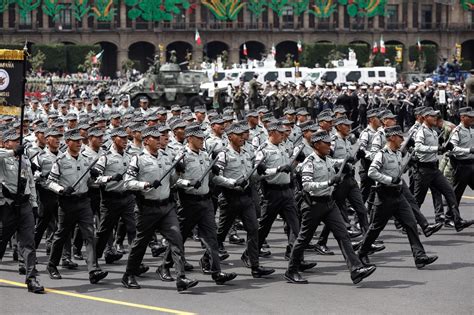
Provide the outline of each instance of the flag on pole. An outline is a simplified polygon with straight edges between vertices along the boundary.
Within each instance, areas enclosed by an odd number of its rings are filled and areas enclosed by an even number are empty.
[[[248,55],[247,47],[245,43],[243,45],[243,55],[246,56]]]
[[[419,37],[417,40],[417,47],[420,52],[422,50],[422,46]]]
[[[380,41],[380,52],[381,54],[385,54],[386,51],[384,42],[383,37],[384,36],[381,36]]]
[[[195,35],[195,41],[197,46],[200,46],[202,42],[201,43],[201,38],[199,33],[197,29],[196,28]]]
[[[101,62],[101,60],[104,50],[101,51],[97,54],[92,57],[92,62],[93,64],[97,64],[100,60]]]
[[[378,52],[378,46],[376,41],[374,41],[374,44],[372,50],[373,54],[377,54]]]
[[[276,49],[274,44],[272,44],[271,53],[274,58],[276,55]]]
[[[297,44],[298,52],[302,52],[303,50],[302,44],[301,40],[298,40]]]

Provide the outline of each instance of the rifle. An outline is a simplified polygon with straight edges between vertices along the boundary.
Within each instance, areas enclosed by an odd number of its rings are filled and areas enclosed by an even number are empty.
[[[165,177],[169,175],[169,174],[176,166],[185,156],[185,155],[184,151],[179,157],[177,160],[175,160],[168,170],[164,173],[158,181],[161,182]]]
[[[103,155],[98,156],[89,166],[86,170],[80,177],[78,180],[76,180],[72,186],[73,189],[79,184],[86,175],[95,165],[101,157],[105,155],[106,154],[101,154]]]
[[[413,137],[416,131],[414,130],[411,131],[406,140],[403,144],[400,149],[400,152],[403,154],[405,151],[406,153],[407,147],[410,141]]]
[[[198,183],[202,184],[202,182],[204,179],[212,169],[215,164],[217,163],[218,157],[215,158],[215,159],[211,161],[210,165],[208,167],[198,180],[195,184]]]

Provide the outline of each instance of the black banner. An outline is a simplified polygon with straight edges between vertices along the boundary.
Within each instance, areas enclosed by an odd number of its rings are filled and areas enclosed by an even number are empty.
[[[0,49],[0,114],[7,115],[20,115],[24,97],[23,95],[24,91],[23,87],[24,83],[24,50],[8,50]]]

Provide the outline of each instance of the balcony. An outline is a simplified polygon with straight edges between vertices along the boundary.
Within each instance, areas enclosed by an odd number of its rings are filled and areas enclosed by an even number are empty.
[[[388,31],[401,31],[406,30],[407,26],[407,23],[401,22],[387,22],[385,26],[385,30]]]

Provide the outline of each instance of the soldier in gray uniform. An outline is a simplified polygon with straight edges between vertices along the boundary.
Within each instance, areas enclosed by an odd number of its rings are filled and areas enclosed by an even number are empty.
[[[225,198],[225,206],[220,208],[219,226],[218,229],[217,240],[221,245],[238,215],[241,218],[244,228],[247,232],[247,248],[241,258],[245,266],[251,269],[251,273],[254,278],[258,278],[271,274],[276,270],[259,266],[258,227],[258,223],[256,215],[256,210],[252,198],[252,192],[249,182],[253,164],[250,156],[246,153],[242,147],[244,142],[242,135],[244,132],[239,123],[234,123],[225,130],[229,138],[229,144],[227,148],[219,153],[216,164],[220,170],[218,175],[214,177],[214,183],[222,188],[222,198]]]
[[[77,129],[66,131],[64,137],[68,147],[67,151],[60,156],[54,163],[48,177],[48,188],[59,194],[59,199],[58,228],[55,234],[50,257],[49,258],[47,270],[52,280],[61,279],[61,275],[57,269],[65,241],[73,230],[76,224],[78,224],[86,246],[87,258],[87,263],[90,283],[94,284],[106,277],[108,273],[101,270],[96,262],[93,219],[93,215],[88,194],[88,182],[91,176],[88,172],[89,162],[80,152],[82,138]],[[76,187],[73,186],[79,178],[84,175],[83,179],[77,183]]]
[[[405,227],[417,268],[421,268],[432,263],[439,258],[436,256],[427,256],[419,238],[414,214],[412,209],[403,192],[401,175],[403,175],[402,155],[399,150],[403,140],[402,130],[400,126],[397,125],[385,128],[385,135],[387,142],[383,149],[376,153],[369,169],[369,176],[376,182],[377,182],[374,219],[365,235],[359,251],[359,257],[364,264],[369,265],[370,263],[368,256],[372,251],[371,246],[387,224],[388,220],[393,216]]]
[[[461,199],[466,187],[468,186],[474,189],[474,131],[473,127],[474,123],[474,111],[471,107],[460,108],[459,113],[461,122],[453,131],[450,141],[453,145],[451,160],[454,168],[454,182],[453,184],[457,202],[460,203]]]
[[[171,138],[168,144],[168,148],[173,158],[180,154],[180,153],[184,151],[185,147],[185,141],[184,130],[187,125],[187,123],[181,119],[176,119],[171,122],[170,123],[170,127],[172,132],[172,136],[169,138]]]
[[[100,223],[96,234],[97,238],[96,252],[97,258],[101,258],[108,241],[112,236],[114,228],[120,218],[123,220],[128,234],[128,242],[131,244],[136,234],[136,230],[134,214],[135,200],[134,196],[130,192],[125,189],[123,178],[129,165],[131,157],[124,152],[127,142],[127,133],[123,127],[111,129],[110,136],[113,143],[111,149],[105,154],[101,156],[94,167],[99,175],[95,183],[101,183],[100,192],[101,190]],[[106,263],[112,263],[120,254],[106,251],[104,256]],[[112,259],[108,257],[112,254]]]
[[[204,138],[205,136],[199,123],[192,123],[185,128],[185,135],[187,140],[187,144],[183,161],[179,166],[177,170],[179,177],[177,181],[180,203],[180,207],[178,214],[180,221],[180,229],[183,241],[189,235],[194,227],[198,225],[199,235],[207,250],[200,261],[202,271],[206,274],[212,274],[212,278],[216,283],[220,285],[237,277],[236,273],[225,273],[221,271],[216,228],[213,205],[210,197],[209,182],[210,175],[205,173],[210,168],[210,162],[209,155],[203,150]],[[172,263],[168,257],[168,259],[158,271],[161,277],[164,281],[170,281],[169,270]],[[214,174],[220,170],[215,166]],[[169,253],[164,255],[169,257]]]
[[[184,267],[184,252],[183,241],[179,229],[178,219],[176,213],[176,205],[170,197],[170,189],[174,175],[174,171],[167,173],[172,167],[172,161],[170,157],[162,148],[162,133],[157,125],[143,129],[143,136],[145,148],[142,154],[132,157],[125,178],[125,189],[137,191],[137,202],[138,210],[136,218],[137,235],[133,242],[127,263],[126,271],[122,278],[122,284],[128,289],[137,289],[141,288],[134,277],[142,273],[142,261],[148,245],[157,230],[168,240],[171,256],[175,264],[177,277],[176,285],[178,291],[184,291],[198,284],[196,280],[186,278]],[[168,130],[166,128],[166,143]]]
[[[303,187],[305,194],[305,201],[302,206],[302,218],[301,229],[295,242],[290,256],[288,268],[284,275],[285,279],[293,283],[303,284],[308,282],[298,273],[305,248],[311,240],[318,225],[323,221],[333,233],[339,245],[351,274],[351,279],[355,285],[372,274],[375,270],[375,266],[363,266],[352,248],[349,234],[348,234],[339,210],[332,196],[333,186],[341,181],[341,177],[335,173],[334,165],[341,161],[333,160],[328,157],[330,150],[331,138],[328,132],[324,131],[317,131],[312,136],[311,140],[314,149],[314,153],[307,157],[303,163],[302,168],[302,177]]]
[[[262,210],[262,216],[259,222],[259,249],[268,235],[277,216],[279,214],[285,219],[288,226],[288,239],[287,254],[289,254],[291,247],[298,234],[299,228],[299,224],[297,216],[297,210],[294,192],[290,183],[291,182],[290,173],[292,170],[289,157],[286,153],[282,151],[281,144],[286,130],[280,122],[272,122],[267,125],[267,129],[269,133],[269,139],[260,148],[256,153],[256,158],[257,172],[261,177],[261,185],[266,206]]]
[[[36,264],[36,255],[34,237],[34,219],[33,208],[37,208],[35,183],[31,169],[31,164],[24,154],[24,147],[19,144],[19,136],[15,130],[8,130],[2,135],[5,149],[0,149],[0,179],[2,188],[2,192],[0,196],[0,218],[1,222],[0,237],[0,261],[3,257],[8,243],[11,238],[16,232],[20,256],[25,260],[25,272],[26,276],[25,281],[29,292],[38,293],[44,292],[44,288],[40,284],[36,277],[37,273],[35,266]],[[19,161],[20,157],[22,159],[21,164],[21,177],[18,182]]]
[[[415,155],[417,159],[417,169],[414,175],[414,194],[417,202],[420,207],[423,203],[429,187],[433,187],[445,196],[448,206],[452,211],[454,221],[455,229],[459,232],[473,224],[474,220],[463,220],[460,215],[458,204],[454,190],[446,178],[441,172],[438,167],[438,153],[442,154],[454,148],[452,141],[445,146],[439,146],[437,133],[432,128],[436,125],[438,112],[433,110],[424,111],[424,123],[417,132],[415,138]]]

